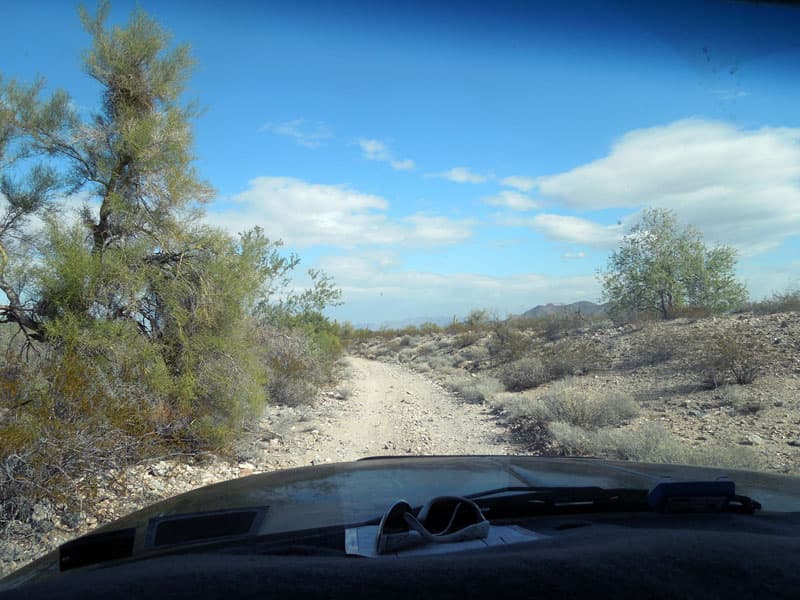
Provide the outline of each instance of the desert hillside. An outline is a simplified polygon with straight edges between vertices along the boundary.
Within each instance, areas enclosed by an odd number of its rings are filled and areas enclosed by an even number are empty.
[[[356,350],[365,357],[404,364],[444,385],[468,401],[489,406],[529,453],[600,455],[629,459],[747,467],[786,473],[800,471],[800,312],[760,315],[749,313],[717,317],[649,321],[615,326],[606,321],[564,316],[466,324],[458,331],[411,331],[392,336],[390,332],[362,341]]]

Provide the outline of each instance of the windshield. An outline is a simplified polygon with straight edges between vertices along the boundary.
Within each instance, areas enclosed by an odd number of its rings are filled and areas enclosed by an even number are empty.
[[[800,467],[797,407],[800,396],[800,84],[799,9],[780,3],[720,1],[654,3],[614,2],[250,2],[208,3],[117,0],[114,4],[14,3],[3,8],[9,26],[0,42],[0,576],[77,535],[162,499],[213,483],[287,468],[357,460],[368,456],[497,455],[574,456],[796,475]],[[478,481],[460,493],[492,488]],[[536,485],[560,485],[555,473]]]

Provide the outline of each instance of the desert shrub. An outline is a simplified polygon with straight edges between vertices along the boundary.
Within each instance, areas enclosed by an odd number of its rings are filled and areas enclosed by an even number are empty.
[[[635,401],[628,395],[581,388],[573,377],[553,383],[548,391],[538,397],[524,396],[499,398],[506,412],[516,418],[529,418],[542,423],[561,422],[588,429],[596,429],[608,426],[619,425],[637,415],[640,409]]]
[[[463,348],[470,346],[478,341],[482,338],[482,334],[478,331],[466,331],[455,336],[452,343],[455,348]]]
[[[601,360],[596,344],[588,339],[578,338],[562,340],[544,348],[542,352],[542,358],[548,373],[548,380],[559,379],[571,375],[584,374],[599,367]]]
[[[429,363],[424,361],[416,361],[413,366],[414,370],[420,373],[425,374],[430,373],[432,369]]]
[[[755,453],[739,446],[707,445],[695,448],[687,445],[672,435],[661,425],[654,423],[644,423],[635,428],[621,429],[603,429],[592,431],[563,422],[554,422],[549,425],[550,432],[565,454],[600,456],[615,459],[643,462],[738,468],[758,468],[760,461]]]
[[[483,345],[472,345],[461,350],[458,355],[464,359],[475,362],[481,362],[489,359],[489,350]]]
[[[699,366],[704,372],[704,380],[707,386],[715,388],[729,381],[742,385],[752,383],[761,372],[763,359],[762,355],[765,349],[764,344],[758,340],[757,335],[744,327],[734,326],[715,332],[704,341],[701,349],[702,355]]]
[[[616,326],[631,325],[635,327],[640,327],[660,319],[656,311],[635,309],[614,306],[609,308],[608,315],[612,322]]]
[[[556,341],[562,338],[569,332],[580,328],[586,324],[586,319],[578,313],[574,313],[553,315],[541,318],[539,327],[546,339],[550,341]]]
[[[331,354],[331,348],[324,347],[309,336],[306,332],[296,329],[285,329],[268,325],[261,325],[258,332],[259,344],[264,354],[267,371],[267,381],[266,388],[270,399],[277,403],[292,406],[314,403],[321,386],[331,382],[336,356]]]
[[[629,366],[657,365],[669,361],[677,355],[680,342],[672,335],[668,335],[654,327],[648,327],[643,333],[636,342],[634,356],[636,357],[630,361]]]
[[[102,343],[92,335],[71,336],[63,346],[39,345],[30,360],[22,360],[18,354],[7,354],[0,375],[0,386],[6,393],[0,395],[0,529],[14,520],[27,520],[36,504],[41,501],[63,503],[67,510],[77,509],[80,502],[91,501],[99,481],[109,469],[116,469],[159,451],[168,442],[186,447],[196,444],[190,413],[193,407],[176,404],[170,379],[157,353],[148,354],[149,346],[135,335],[125,340],[125,325],[119,325],[118,337],[113,337],[113,328],[102,328],[107,336]]]
[[[701,319],[709,317],[715,314],[706,307],[698,306],[680,306],[676,307],[673,307],[668,316],[669,319],[677,319],[681,318],[694,319]]]
[[[481,404],[485,402],[494,394],[502,390],[502,385],[497,379],[489,378],[458,377],[450,380],[445,383],[446,387],[468,402],[472,403]]]
[[[531,346],[531,342],[530,338],[507,322],[496,324],[488,341],[487,346],[491,360],[496,364],[501,364],[513,361],[519,359],[528,351]]]
[[[437,371],[454,367],[453,366],[453,361],[451,357],[439,356],[431,356],[427,361],[430,366],[432,370]]]
[[[622,393],[612,393],[599,390],[588,390],[581,387],[571,378],[554,383],[546,393],[531,408],[531,415],[543,421],[552,422],[563,422],[590,429],[595,429],[608,426],[618,425],[636,416],[640,409],[631,397]]]
[[[533,388],[549,381],[549,374],[543,362],[538,357],[530,356],[512,362],[505,365],[500,372],[499,377],[506,390],[511,391],[521,391]]]
[[[443,328],[436,324],[431,322],[427,322],[421,324],[418,328],[420,334],[424,335],[428,335],[439,334],[443,332]]]
[[[416,348],[416,352],[418,356],[424,356],[432,354],[436,350],[436,346],[435,342],[427,342],[420,345]]]
[[[747,308],[756,314],[761,315],[788,312],[795,312],[800,311],[800,289],[774,293],[772,297],[759,302],[751,303]]]

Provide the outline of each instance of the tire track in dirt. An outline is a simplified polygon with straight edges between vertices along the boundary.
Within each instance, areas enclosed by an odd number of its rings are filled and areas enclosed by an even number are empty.
[[[354,460],[368,456],[384,455],[479,454],[506,454],[512,451],[504,428],[497,424],[489,410],[484,406],[467,403],[448,392],[431,380],[399,365],[379,362],[357,357],[347,357],[349,375],[345,383],[353,390],[348,398],[325,397],[305,421],[301,420],[272,447],[279,452],[269,452],[273,461],[266,457],[272,468]],[[277,406],[261,425],[266,429],[274,431],[276,424],[286,412]]]

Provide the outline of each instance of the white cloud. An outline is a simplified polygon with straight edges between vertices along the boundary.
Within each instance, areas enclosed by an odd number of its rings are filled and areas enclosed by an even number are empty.
[[[487,181],[491,178],[489,175],[485,175],[472,172],[468,167],[456,167],[443,172],[428,174],[427,177],[434,177],[443,178],[458,183],[471,183],[475,184],[479,183],[483,183]]]
[[[500,180],[501,184],[507,187],[511,187],[523,192],[530,192],[536,185],[536,179],[526,176],[509,176]]]
[[[610,248],[615,246],[621,238],[624,232],[622,225],[602,225],[585,219],[563,215],[542,213],[535,216],[528,222],[531,226],[547,237],[557,241],[586,245],[601,248]]]
[[[415,166],[414,160],[409,159],[396,159],[393,153],[389,147],[385,142],[379,140],[362,138],[357,141],[362,151],[362,156],[367,160],[386,162],[395,170],[412,170]]]
[[[410,159],[404,159],[402,160],[394,160],[390,161],[390,164],[394,170],[412,170],[415,166],[415,162]]]
[[[212,207],[207,216],[207,221],[236,233],[260,224],[271,238],[281,238],[289,244],[299,247],[323,244],[347,248],[364,245],[430,245],[455,243],[471,236],[471,222],[419,213],[393,220],[386,215],[390,202],[379,196],[364,193],[343,185],[314,184],[288,177],[260,177],[250,181],[247,190],[232,197],[226,205]]]
[[[753,254],[778,246],[785,238],[800,234],[800,129],[766,127],[756,130],[742,130],[725,123],[688,118],[668,125],[629,132],[614,144],[609,155],[564,173],[537,178],[538,191],[567,207],[582,210],[594,210],[614,207],[637,208],[649,205],[674,209],[683,222],[692,224],[702,231],[709,240],[735,245],[745,254]]]
[[[526,195],[519,192],[508,190],[503,190],[497,194],[484,199],[484,203],[494,206],[499,206],[519,211],[526,211],[535,209],[539,206],[535,201]]]
[[[321,122],[302,119],[295,119],[295,120],[279,123],[268,123],[262,126],[262,130],[269,131],[277,135],[281,135],[291,138],[299,145],[309,148],[317,148],[324,145],[325,141],[333,137],[333,135],[328,126]]]
[[[371,139],[361,139],[357,142],[361,148],[364,158],[368,160],[385,161],[391,160],[391,154],[387,145],[382,141]]]
[[[583,252],[567,252],[562,255],[562,259],[575,260],[579,260],[585,258],[586,254]]]

